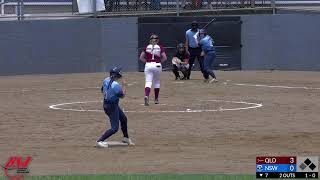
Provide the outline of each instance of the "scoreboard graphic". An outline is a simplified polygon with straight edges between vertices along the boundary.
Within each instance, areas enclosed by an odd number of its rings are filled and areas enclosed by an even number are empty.
[[[256,177],[257,179],[276,178],[308,178],[312,179],[314,178],[318,178],[319,164],[319,157],[313,156],[294,156],[272,157],[263,156],[259,157],[256,157]]]

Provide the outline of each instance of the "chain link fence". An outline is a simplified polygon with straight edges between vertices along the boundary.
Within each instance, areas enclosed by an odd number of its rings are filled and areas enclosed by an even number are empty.
[[[179,14],[179,13],[188,12],[193,13],[191,12],[212,11],[230,9],[241,9],[248,8],[267,7],[271,7],[271,5],[274,0],[77,0],[77,6],[80,13],[85,13],[89,12],[93,13],[95,12],[105,14],[112,14],[125,13],[132,14],[136,12],[149,14],[156,13],[162,13],[171,12]],[[80,11],[82,4],[91,4],[89,9],[82,11]],[[93,6],[96,2],[96,7]],[[89,6],[83,5],[87,7]]]
[[[146,13],[150,15],[153,13],[170,12],[177,13],[190,12],[213,11],[223,9],[238,9],[245,8],[268,7],[270,8],[273,0],[0,0],[0,17],[13,16],[21,17],[34,16],[60,16],[64,17],[69,15],[74,16],[85,14],[87,15],[108,14],[113,14],[124,13],[128,14],[141,13]]]
[[[268,7],[272,6],[270,0],[104,0],[105,6],[105,12],[111,12],[144,11],[181,11],[179,12],[188,11],[194,11],[223,9],[240,8]]]

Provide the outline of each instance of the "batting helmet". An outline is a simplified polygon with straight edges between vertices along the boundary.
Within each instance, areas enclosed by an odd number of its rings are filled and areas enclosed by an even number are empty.
[[[200,39],[203,39],[206,35],[207,33],[205,29],[200,29],[199,31],[199,35]]]
[[[207,32],[206,29],[200,29],[199,33],[201,34],[205,34],[205,36]]]
[[[150,41],[149,40],[150,44],[156,45],[159,41],[159,39],[158,35],[154,34],[152,34],[149,39]]]
[[[110,76],[117,77],[118,78],[122,77],[122,75],[121,68],[117,67],[113,67],[110,71]]]
[[[159,39],[158,35],[154,34],[152,34],[149,39],[151,40],[154,39]]]

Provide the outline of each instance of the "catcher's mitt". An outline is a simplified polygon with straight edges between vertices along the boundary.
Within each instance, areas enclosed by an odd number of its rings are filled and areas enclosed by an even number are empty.
[[[182,62],[181,61],[179,58],[175,57],[173,57],[172,60],[172,64],[177,65],[178,65]]]

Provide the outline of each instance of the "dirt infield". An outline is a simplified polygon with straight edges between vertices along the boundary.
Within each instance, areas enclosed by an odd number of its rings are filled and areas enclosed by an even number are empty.
[[[200,72],[193,73],[193,79],[188,81],[174,81],[171,73],[163,73],[160,96],[160,105],[142,106],[144,81],[143,73],[135,73],[125,74],[128,84],[128,96],[122,101],[122,107],[126,110],[129,121],[129,133],[136,143],[136,147],[121,147],[105,149],[94,148],[95,141],[109,126],[109,121],[101,110],[101,96],[99,88],[104,77],[103,73],[0,77],[0,138],[1,164],[5,163],[9,156],[18,155],[25,156],[30,154],[33,158],[30,169],[33,175],[46,175],[124,173],[157,173],[168,172],[191,173],[255,173],[255,155],[319,155],[320,143],[320,72],[244,72],[236,71],[234,72],[217,72],[220,81],[215,84],[206,84],[202,82]],[[63,103],[74,103],[55,106],[66,110],[59,110],[49,109],[49,106]],[[120,130],[111,140],[117,140],[121,138]],[[85,102],[80,104],[72,102]]]

